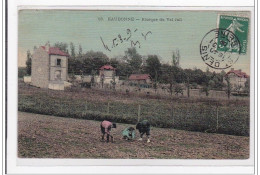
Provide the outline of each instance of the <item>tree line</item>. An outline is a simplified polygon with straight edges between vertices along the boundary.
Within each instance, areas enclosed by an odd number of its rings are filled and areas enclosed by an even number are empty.
[[[116,68],[116,76],[119,76],[121,80],[125,80],[132,74],[150,74],[153,84],[153,88],[156,90],[159,84],[163,84],[167,85],[167,88],[170,93],[181,93],[183,88],[178,85],[181,84],[187,88],[189,97],[189,89],[194,88],[200,87],[201,91],[204,92],[208,96],[210,90],[221,90],[226,89],[228,95],[230,95],[232,87],[229,81],[226,76],[225,70],[219,73],[214,72],[210,72],[208,68],[204,73],[202,70],[196,68],[192,69],[184,69],[179,66],[176,61],[176,57],[174,52],[173,52],[171,64],[167,63],[162,63],[158,55],[151,55],[143,56],[138,53],[135,47],[129,48],[125,51],[124,55],[110,58],[102,52],[98,51],[88,51],[84,53],[80,44],[78,47],[78,51],[76,51],[75,46],[72,42],[68,44],[61,42],[57,42],[52,46],[59,48],[70,55],[68,59],[68,70],[69,74],[74,75],[94,75],[98,74],[99,68],[104,65],[108,64]],[[27,53],[27,73],[30,74],[31,66],[30,64],[31,60],[31,54],[29,50]],[[223,83],[225,79],[227,83]]]

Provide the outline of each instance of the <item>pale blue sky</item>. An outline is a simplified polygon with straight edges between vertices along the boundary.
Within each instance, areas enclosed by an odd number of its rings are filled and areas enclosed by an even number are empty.
[[[131,46],[131,42],[121,41],[116,48],[111,48],[113,39],[120,34],[123,38],[128,36],[125,30],[130,29],[132,34],[131,38],[134,42],[138,40],[141,44],[141,48],[137,47],[137,51],[142,55],[154,54],[159,55],[163,62],[171,62],[172,52],[178,48],[181,56],[180,65],[184,68],[192,68],[196,67],[206,71],[206,66],[200,57],[199,46],[202,39],[207,32],[217,27],[217,18],[218,12],[180,11],[88,11],[42,10],[23,10],[19,12],[19,25],[18,23],[19,33],[18,41],[19,49],[19,65],[24,65],[25,56],[28,49],[32,51],[34,46],[44,45],[48,40],[52,45],[56,42],[73,42],[76,46],[76,51],[78,51],[78,45],[81,44],[84,52],[92,50],[97,51],[102,51],[110,57],[120,55],[124,55],[124,51]],[[246,55],[241,55],[238,61],[233,67],[236,69],[241,69],[249,74],[249,54]],[[138,21],[108,21],[108,17],[132,17],[136,19],[141,19]],[[157,21],[153,22],[147,21],[142,21],[142,18],[164,18],[165,22]],[[100,37],[102,37],[104,41],[110,48],[111,52],[107,51],[103,46]],[[167,21],[166,18],[181,19],[183,20],[178,22]],[[141,35],[149,31],[153,34],[148,34],[146,39]],[[99,21],[97,17],[102,17],[104,21]]]

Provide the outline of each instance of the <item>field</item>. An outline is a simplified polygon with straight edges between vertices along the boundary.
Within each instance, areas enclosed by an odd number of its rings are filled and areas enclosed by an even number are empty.
[[[185,131],[173,129],[159,128],[151,127],[151,144],[144,141],[128,141],[121,139],[121,131],[130,124],[124,124],[120,123],[117,128],[112,131],[115,137],[115,143],[111,143],[101,142],[100,126],[100,122],[96,121],[59,117],[46,115],[42,115],[22,112],[18,112],[18,156],[22,158],[108,158],[127,158],[152,159],[156,158],[165,159],[245,159],[249,158],[249,137],[207,133]]]
[[[153,95],[148,96],[139,94],[131,93],[107,91],[88,89],[73,88],[69,90],[61,91],[56,91],[41,89],[27,85],[19,81],[18,108],[19,111],[73,118],[96,120],[100,121],[105,119],[121,123],[136,124],[139,118],[141,120],[145,118],[149,120],[153,127],[181,129],[179,130],[197,131],[211,133],[218,133],[243,136],[249,136],[249,98],[243,98],[234,100],[207,98],[197,98],[178,97],[174,96],[170,97],[164,97]]]

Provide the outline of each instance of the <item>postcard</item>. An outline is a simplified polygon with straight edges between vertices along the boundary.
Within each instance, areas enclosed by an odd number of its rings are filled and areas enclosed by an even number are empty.
[[[114,10],[54,9],[20,8],[18,12],[18,34],[17,125],[17,158],[20,163],[30,160],[43,161],[68,160],[88,161],[85,165],[112,165],[114,161],[121,165],[156,165],[155,159],[161,165],[175,165],[177,159],[182,162],[193,160],[200,161],[206,165],[210,165],[211,160],[251,165],[254,158],[251,139],[253,138],[252,127],[253,122],[252,109],[253,92],[252,85],[254,80],[251,66],[253,59],[252,46],[252,11],[246,10]]]

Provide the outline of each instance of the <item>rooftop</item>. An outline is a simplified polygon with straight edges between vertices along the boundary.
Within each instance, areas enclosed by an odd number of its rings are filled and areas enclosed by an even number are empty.
[[[150,79],[150,75],[148,74],[131,74],[129,78],[129,80],[145,80]]]
[[[100,70],[105,70],[103,69],[108,70],[115,70],[115,68],[110,65],[105,65],[101,67]]]
[[[64,52],[59,49],[61,48],[53,47],[49,47],[49,49],[48,54],[51,55],[56,55],[65,56],[69,56],[69,54]],[[40,46],[45,50],[46,50],[46,46]]]
[[[233,73],[239,77],[243,78],[247,78],[250,76],[248,75],[244,72],[240,71],[242,70],[237,70],[231,69],[228,73],[227,71],[227,75],[231,73]]]

